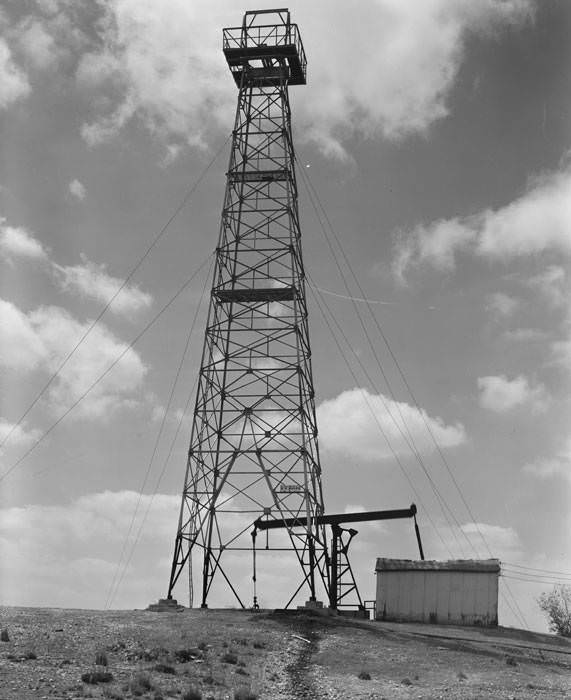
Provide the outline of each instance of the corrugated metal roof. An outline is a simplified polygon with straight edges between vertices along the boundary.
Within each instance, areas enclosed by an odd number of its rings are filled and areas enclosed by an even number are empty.
[[[392,571],[458,571],[475,572],[496,573],[500,573],[500,561],[496,559],[477,560],[473,559],[465,560],[449,560],[445,561],[429,560],[423,561],[419,560],[399,559],[377,558],[375,572]]]

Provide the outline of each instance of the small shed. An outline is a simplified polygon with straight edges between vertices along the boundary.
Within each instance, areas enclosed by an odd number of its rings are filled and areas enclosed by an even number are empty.
[[[498,626],[498,579],[500,571],[500,563],[498,559],[476,560],[421,561],[397,559],[378,558],[376,564],[377,585],[376,600],[376,620],[461,625]]]

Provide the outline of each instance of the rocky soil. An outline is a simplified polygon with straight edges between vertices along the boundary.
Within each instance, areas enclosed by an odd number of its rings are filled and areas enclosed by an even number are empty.
[[[97,611],[17,608],[1,608],[0,621],[4,641],[0,641],[0,700],[100,698],[123,699],[139,697],[154,700],[173,698],[185,700],[241,700],[402,699],[415,698],[461,700],[489,698],[526,700],[571,697],[571,642],[560,638],[507,629],[489,630],[371,622],[304,614],[218,610],[157,613],[142,611]]]

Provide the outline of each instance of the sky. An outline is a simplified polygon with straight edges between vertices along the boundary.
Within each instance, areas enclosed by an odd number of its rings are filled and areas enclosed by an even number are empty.
[[[495,557],[501,559],[500,624],[547,630],[536,597],[557,583],[571,583],[571,393],[571,55],[571,6],[563,0],[374,0],[358,3],[317,0],[288,3],[308,57],[308,83],[291,89],[318,423],[326,512],[409,507],[415,501],[427,559]],[[216,244],[237,91],[221,51],[222,27],[241,25],[243,11],[274,6],[262,0],[253,9],[225,0],[6,0],[0,10],[0,603],[10,605],[138,609],[166,594],[190,435],[190,418],[207,311],[209,258]],[[374,596],[376,556],[417,557],[412,525],[406,521],[359,525],[352,559],[364,598]],[[261,576],[257,591],[262,605],[277,605],[287,574],[275,559]],[[398,414],[416,443],[414,455],[391,417]],[[244,579],[250,576],[250,560],[242,562]]]

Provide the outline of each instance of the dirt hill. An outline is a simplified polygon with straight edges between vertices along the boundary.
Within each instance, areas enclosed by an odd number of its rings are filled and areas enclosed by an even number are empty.
[[[25,700],[29,698],[181,698],[185,700],[235,698],[279,700],[364,699],[444,698],[448,700],[480,698],[511,699],[562,698],[571,697],[571,642],[557,637],[504,628],[490,630],[359,621],[305,614],[219,610],[158,613],[143,611],[100,611],[18,608],[1,608],[0,619],[3,640],[0,644],[0,700]]]

